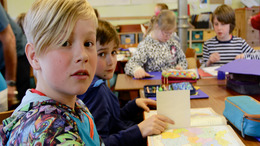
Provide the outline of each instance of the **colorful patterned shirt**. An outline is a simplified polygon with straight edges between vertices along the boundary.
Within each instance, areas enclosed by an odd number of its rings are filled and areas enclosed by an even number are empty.
[[[22,102],[22,105],[25,100],[27,104],[18,110],[13,113],[11,117],[8,118],[3,121],[3,125],[0,129],[0,135],[1,133],[0,141],[2,145],[100,145],[100,139],[93,121],[93,118],[84,104],[80,99],[77,99],[74,110],[66,105],[60,103],[51,99],[46,100],[42,101],[27,102],[29,100],[33,101],[33,98],[37,98],[41,97],[46,98],[46,96],[42,96],[32,92],[28,90]]]

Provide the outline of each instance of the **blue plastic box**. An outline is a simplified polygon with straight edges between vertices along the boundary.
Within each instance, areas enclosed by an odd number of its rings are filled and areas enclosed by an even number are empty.
[[[122,44],[135,44],[135,34],[122,34],[120,35],[121,43]]]
[[[203,31],[192,31],[192,40],[203,40]]]

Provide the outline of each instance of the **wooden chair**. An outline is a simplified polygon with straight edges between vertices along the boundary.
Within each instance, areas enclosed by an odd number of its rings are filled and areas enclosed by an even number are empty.
[[[186,58],[188,65],[188,69],[195,68],[197,68],[197,60],[196,51],[195,50],[191,48],[187,48],[186,53],[185,51]]]
[[[8,111],[0,112],[0,125],[1,125],[3,120],[11,116],[14,111],[15,110],[12,110]]]

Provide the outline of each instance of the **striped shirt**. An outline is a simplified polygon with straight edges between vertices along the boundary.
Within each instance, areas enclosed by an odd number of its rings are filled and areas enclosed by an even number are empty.
[[[244,58],[247,59],[255,59],[260,60],[260,51],[259,50],[254,53],[244,53]]]
[[[218,52],[220,56],[220,60],[210,65],[213,66],[222,65],[234,60],[237,55],[244,53],[254,53],[255,51],[253,48],[248,45],[246,41],[239,37],[233,36],[232,36],[231,40],[227,41],[219,41],[216,36],[204,42],[203,51],[203,66],[205,66],[207,61],[208,61],[211,54],[217,52]]]

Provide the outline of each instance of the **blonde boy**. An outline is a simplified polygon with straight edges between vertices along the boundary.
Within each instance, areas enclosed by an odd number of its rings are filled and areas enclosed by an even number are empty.
[[[97,20],[93,8],[88,4],[86,0],[36,0],[27,14],[25,18],[24,28],[27,37],[26,54],[31,65],[37,73],[37,82],[36,89],[27,90],[26,94],[22,101],[21,105],[16,109],[12,116],[4,121],[1,131],[1,141],[3,145],[100,145],[100,140],[92,116],[84,105],[81,100],[77,99],[76,95],[84,93],[89,86],[95,73],[96,65],[96,34]]]

